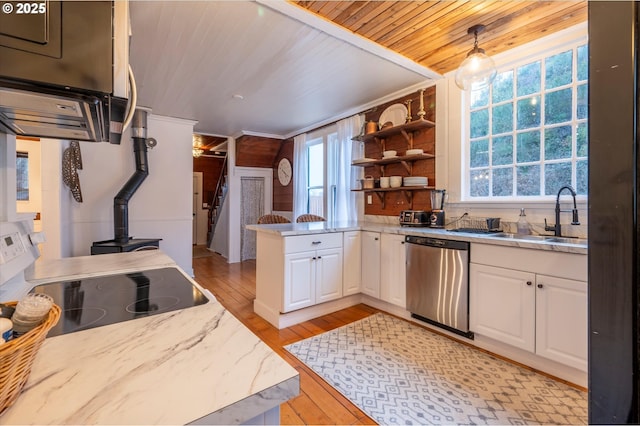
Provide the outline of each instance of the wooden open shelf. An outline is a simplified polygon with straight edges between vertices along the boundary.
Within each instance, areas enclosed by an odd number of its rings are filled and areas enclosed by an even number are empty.
[[[384,210],[385,204],[386,199],[385,194],[389,192],[396,192],[400,191],[402,192],[410,207],[413,208],[413,191],[423,191],[432,190],[436,188],[432,186],[421,186],[405,186],[393,188],[381,188],[359,189],[352,189],[352,191],[357,192],[372,192],[376,194],[380,201]]]

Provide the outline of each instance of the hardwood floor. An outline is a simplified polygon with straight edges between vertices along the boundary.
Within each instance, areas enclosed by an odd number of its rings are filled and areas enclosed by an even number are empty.
[[[379,311],[362,304],[289,327],[284,329],[278,330],[253,312],[253,300],[255,296],[255,261],[247,261],[230,265],[218,253],[212,256],[193,259],[194,274],[197,282],[212,292],[220,303],[268,345],[294,367],[300,374],[300,395],[281,406],[281,424],[376,424],[373,420],[297,359],[284,350],[283,346],[330,330],[363,318]]]

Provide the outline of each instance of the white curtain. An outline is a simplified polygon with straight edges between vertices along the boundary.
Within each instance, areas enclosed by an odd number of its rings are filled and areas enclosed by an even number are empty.
[[[351,139],[360,133],[362,127],[363,119],[362,115],[354,115],[354,116],[341,120],[337,124],[337,137],[335,141],[336,146],[329,151],[335,152],[336,167],[335,170],[335,205],[333,209],[335,214],[333,219],[338,222],[350,221],[354,221],[358,220],[359,214],[359,209],[362,203],[358,201],[363,197],[358,197],[356,192],[351,191],[352,188],[359,188],[358,181],[362,174],[362,168],[358,167],[351,167],[352,159],[362,158],[362,144]]]
[[[306,134],[301,134],[294,138],[293,178],[293,218],[297,218],[299,215],[307,213],[308,202],[307,181],[307,157]]]
[[[255,259],[257,246],[256,239],[256,231],[247,230],[245,225],[257,223],[259,217],[264,214],[264,195],[265,179],[261,177],[241,177],[241,201],[240,205],[241,209],[241,260]]]

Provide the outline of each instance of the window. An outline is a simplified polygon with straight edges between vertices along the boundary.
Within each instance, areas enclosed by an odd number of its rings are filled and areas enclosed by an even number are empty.
[[[17,201],[29,201],[29,161],[27,152],[17,152],[16,157],[16,166],[17,174],[16,178],[17,186]]]
[[[578,194],[587,195],[587,136],[588,102],[587,96],[588,78],[588,46],[582,43],[551,54],[547,54],[501,71],[491,87],[468,94],[468,145],[466,170],[467,188],[466,192],[469,199],[500,199],[528,197],[532,198],[556,195],[559,188],[568,184],[575,188]]]
[[[308,213],[320,216],[324,216],[324,207],[325,203],[324,196],[325,167],[323,138],[319,138],[307,142],[307,159],[308,163],[307,168],[308,175],[307,180],[308,205],[307,208]]]

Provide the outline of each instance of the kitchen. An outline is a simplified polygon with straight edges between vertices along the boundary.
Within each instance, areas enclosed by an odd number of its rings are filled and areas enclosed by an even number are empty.
[[[190,243],[180,236],[190,234],[191,215],[189,194],[181,193],[178,187],[190,187],[190,178],[186,172],[183,177],[180,173],[155,173],[154,170],[175,170],[178,165],[190,169],[190,153],[169,142],[165,141],[157,135],[168,135],[168,139],[182,140],[190,145],[192,123],[187,120],[178,120],[152,116],[149,121],[149,135],[158,139],[156,151],[150,150],[150,174],[145,184],[154,188],[169,188],[165,193],[172,194],[172,198],[158,196],[152,191],[144,191],[145,187],[131,200],[132,226],[136,234],[143,237],[157,237],[152,233],[161,224],[170,224],[171,233],[165,236],[167,244],[161,246],[187,273],[191,274],[191,266],[188,257]],[[53,258],[58,257],[78,256],[86,253],[92,241],[109,238],[111,225],[108,212],[110,208],[111,198],[122,182],[108,182],[101,173],[94,172],[104,168],[100,163],[109,163],[107,174],[130,176],[131,149],[115,151],[107,144],[82,144],[86,168],[79,172],[82,184],[91,189],[83,194],[87,197],[84,205],[80,207],[64,203],[57,213],[49,212],[48,217],[59,216],[62,225],[51,232],[44,230],[55,244],[45,246],[44,251],[51,253]],[[43,144],[43,149],[52,151],[42,155],[47,158],[61,158],[60,143],[53,140],[51,144]],[[538,217],[534,212],[529,213],[531,221],[542,222],[545,216],[552,217],[554,203],[550,203]],[[169,70],[159,70],[157,78],[169,81],[173,78]],[[52,198],[60,204],[59,200],[64,188],[53,188]],[[44,181],[57,181],[59,174],[52,172],[51,178]],[[520,208],[514,207],[512,219],[516,218]],[[581,219],[586,223],[587,215],[581,211]],[[482,209],[476,214],[486,215]],[[55,239],[56,232],[63,238]],[[141,56],[145,52],[139,52],[135,57]],[[175,114],[182,117],[186,115]]]

